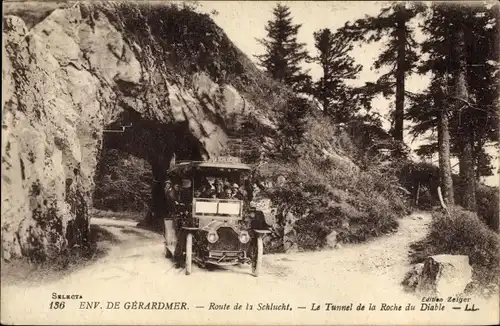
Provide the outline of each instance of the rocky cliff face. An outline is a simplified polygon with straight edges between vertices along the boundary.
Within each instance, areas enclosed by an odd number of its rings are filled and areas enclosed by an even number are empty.
[[[137,6],[107,7],[90,6],[81,4],[70,8],[57,9],[29,30],[20,16],[5,16],[2,78],[2,258],[7,259],[23,256],[43,260],[63,253],[72,246],[85,244],[89,229],[88,211],[97,159],[104,140],[150,161],[156,178],[161,179],[174,151],[174,138],[186,134],[193,155],[205,158],[218,153],[226,144],[228,130],[234,116],[251,115],[263,126],[273,129],[272,102],[262,106],[256,98],[265,99],[266,93],[252,98],[246,90],[258,86],[262,78],[239,51],[232,46],[223,32],[206,17],[185,10],[164,8],[160,11],[141,9]],[[165,37],[157,23],[166,10],[173,10],[164,20],[174,19],[172,26],[194,36],[196,21],[202,21],[210,28],[203,37],[218,53],[199,52],[194,64],[186,65],[186,43],[192,42],[193,49],[205,46],[186,38],[183,43],[184,51],[177,51],[179,39]],[[131,125],[124,133],[113,133],[106,139],[102,130],[124,126]],[[228,69],[217,64],[229,52],[233,65]],[[188,16],[195,24],[178,25],[175,20],[177,14],[183,22]],[[273,94],[274,100],[279,101],[279,94]]]

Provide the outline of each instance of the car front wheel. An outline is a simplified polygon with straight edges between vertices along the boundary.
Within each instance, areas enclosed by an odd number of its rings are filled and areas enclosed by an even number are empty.
[[[188,233],[186,237],[186,250],[185,261],[186,275],[190,275],[192,270],[192,257],[193,237],[192,233]]]
[[[256,244],[254,250],[254,255],[252,263],[252,274],[257,278],[259,274],[262,266],[263,252],[263,241],[261,236],[258,236],[256,240]]]

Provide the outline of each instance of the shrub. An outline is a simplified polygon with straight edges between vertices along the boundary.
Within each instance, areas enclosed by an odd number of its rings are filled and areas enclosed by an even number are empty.
[[[341,242],[360,242],[379,235],[393,231],[397,226],[397,219],[409,212],[407,201],[398,189],[399,184],[391,166],[372,165],[366,170],[361,170],[350,157],[355,148],[347,139],[342,131],[325,121],[319,121],[314,117],[308,117],[304,139],[297,149],[298,157],[295,162],[281,162],[275,165],[269,164],[258,172],[265,179],[272,178],[278,175],[283,175],[287,181],[284,185],[268,189],[267,195],[277,207],[279,228],[283,226],[283,212],[291,211],[297,219],[295,227],[298,247],[305,250],[314,250],[325,246],[327,237],[333,231],[337,231],[337,240]]]
[[[477,207],[477,211],[480,218],[492,229],[498,232],[499,228],[499,218],[500,214],[499,207],[499,191],[498,187],[492,187],[484,185],[478,185],[476,191]]]
[[[440,254],[467,255],[473,270],[473,279],[475,283],[481,286],[488,286],[491,284],[497,284],[500,280],[500,239],[499,235],[487,228],[485,224],[473,212],[465,211],[458,207],[451,207],[449,216],[439,212],[433,213],[433,220],[430,226],[430,231],[426,238],[413,244],[412,247],[415,251],[410,255],[413,263],[422,262],[426,257]]]

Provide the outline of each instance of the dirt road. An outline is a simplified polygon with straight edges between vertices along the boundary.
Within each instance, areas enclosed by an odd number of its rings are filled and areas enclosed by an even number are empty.
[[[250,266],[236,267],[225,270],[206,271],[193,266],[193,274],[186,277],[184,270],[175,268],[170,260],[164,258],[163,236],[135,227],[136,223],[106,219],[94,219],[93,223],[101,230],[101,245],[109,250],[105,256],[94,263],[57,280],[27,287],[23,285],[2,284],[2,321],[44,322],[48,324],[86,323],[143,324],[147,323],[170,324],[223,324],[257,324],[333,324],[396,324],[410,320],[415,323],[440,323],[455,324],[459,322],[478,323],[480,315],[461,311],[445,312],[419,311],[422,298],[417,298],[403,292],[400,283],[409,267],[407,255],[410,243],[423,237],[427,231],[431,216],[425,213],[416,213],[401,220],[398,232],[361,244],[347,246],[331,251],[289,254],[265,255],[261,277],[252,277]],[[134,301],[186,302],[188,310],[134,310],[125,308],[125,303]],[[53,293],[81,295],[82,299],[66,300],[64,310],[48,309]],[[405,305],[410,302],[417,307],[413,312],[379,310],[384,302],[388,306]],[[259,304],[290,304],[291,311],[276,311],[258,310]],[[349,306],[352,302],[354,311],[326,311],[326,303]],[[477,301],[483,309],[483,314],[499,303]],[[89,301],[100,302],[95,309],[81,309]],[[108,302],[120,302],[120,309],[106,309]],[[365,311],[355,311],[358,304],[365,305]],[[311,310],[313,304],[322,306],[317,312]],[[233,308],[238,302],[242,305],[241,311]],[[231,309],[214,310],[209,307],[227,308],[226,303]],[[368,311],[370,303],[376,306],[376,310]]]

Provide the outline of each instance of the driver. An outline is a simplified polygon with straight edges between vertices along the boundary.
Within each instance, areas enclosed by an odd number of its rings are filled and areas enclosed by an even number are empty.
[[[180,201],[184,204],[186,205],[192,202],[192,195],[193,197],[192,190],[192,185],[191,180],[187,179],[183,179],[182,182],[182,188],[180,194]]]

